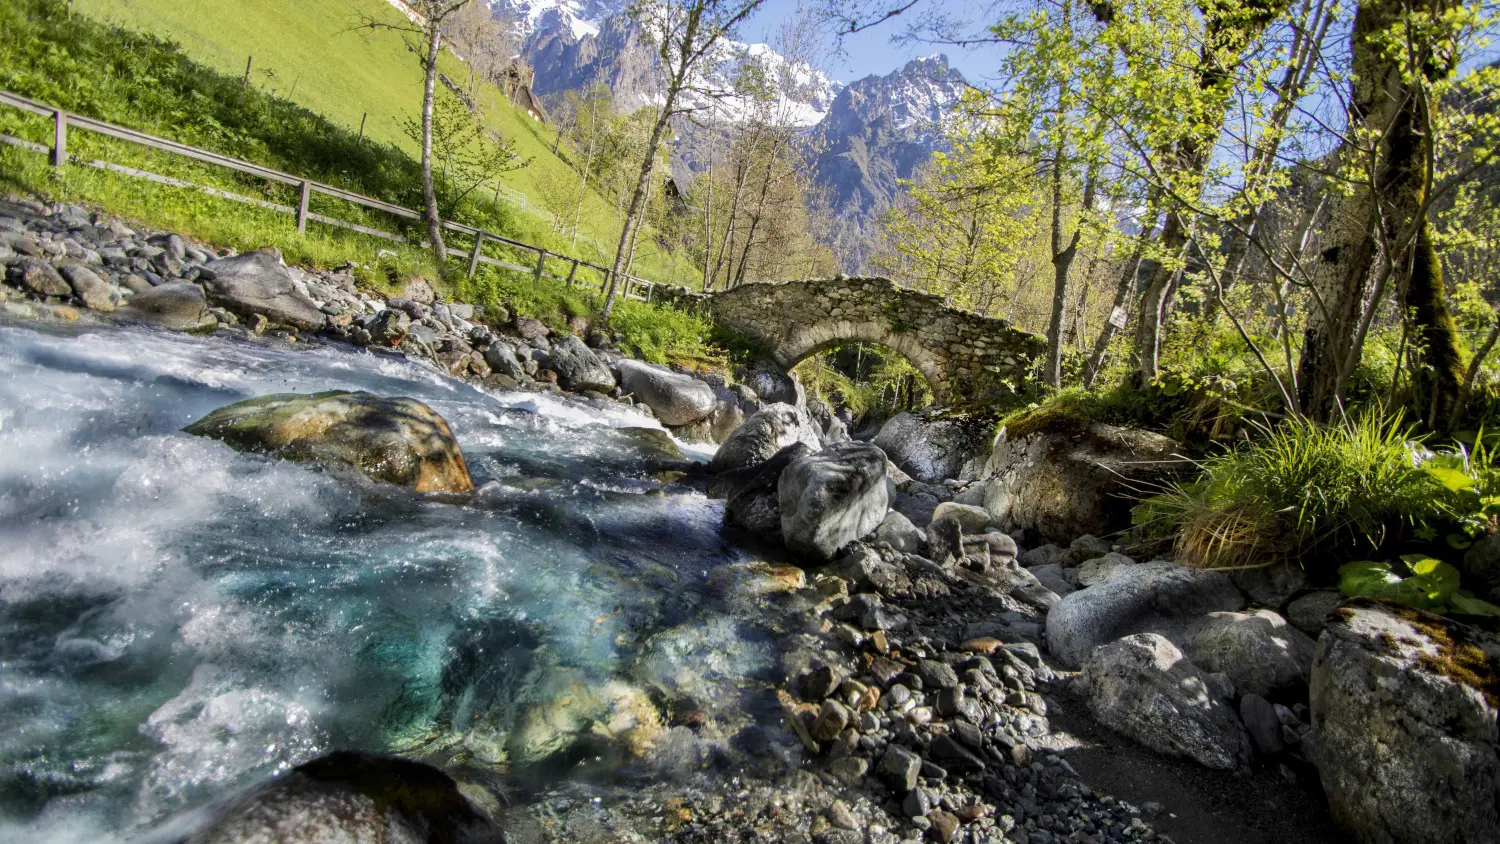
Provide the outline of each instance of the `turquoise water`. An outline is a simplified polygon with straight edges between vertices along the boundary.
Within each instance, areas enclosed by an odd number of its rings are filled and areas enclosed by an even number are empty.
[[[693,700],[704,709],[733,707],[742,681],[775,665],[774,637],[725,591],[715,572],[749,557],[720,535],[721,506],[695,493],[663,490],[651,479],[652,457],[624,428],[656,425],[626,408],[527,393],[487,393],[404,359],[333,347],[307,350],[131,329],[56,331],[0,325],[0,757],[0,840],[90,841],[147,835],[240,788],[334,748],[388,749],[520,774],[515,738],[531,710],[543,712],[568,689],[612,687],[620,688]],[[480,490],[470,497],[428,497],[332,476],[316,468],[245,455],[179,430],[216,407],[259,394],[356,388],[423,400],[451,422]],[[607,769],[629,760],[598,741],[567,747],[532,768],[558,774],[581,760]]]

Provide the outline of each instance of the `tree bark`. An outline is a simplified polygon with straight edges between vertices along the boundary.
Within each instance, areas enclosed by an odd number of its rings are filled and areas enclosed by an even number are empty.
[[[1431,34],[1409,47],[1427,58],[1421,68],[1425,80],[1406,79],[1400,61],[1383,47],[1380,36],[1400,21],[1409,8],[1403,0],[1367,0],[1359,5],[1351,37],[1350,136],[1342,155],[1369,161],[1350,192],[1336,197],[1330,230],[1311,286],[1320,306],[1309,313],[1298,374],[1302,409],[1315,419],[1327,419],[1341,406],[1344,386],[1362,351],[1365,329],[1379,304],[1380,284],[1372,290],[1371,270],[1380,258],[1381,280],[1406,261],[1420,277],[1406,276],[1407,296],[1419,285],[1430,289],[1416,295],[1441,299],[1442,292],[1430,290],[1432,248],[1419,245],[1426,228],[1421,217],[1430,183],[1431,128],[1423,85],[1444,77],[1453,69],[1437,61]],[[1418,314],[1420,330],[1447,346],[1452,324],[1440,302],[1428,302]],[[1446,373],[1433,383],[1433,400],[1443,405],[1456,399],[1458,384]],[[1450,0],[1418,1],[1419,10],[1441,17]],[[1356,146],[1361,136],[1374,140],[1369,149]]]
[[[439,57],[441,49],[441,19],[433,15],[428,18],[427,27],[428,44],[425,65],[424,94],[422,106],[422,142],[421,159],[422,187],[429,241],[437,262],[440,275],[447,275],[447,250],[442,234],[441,218],[436,197],[432,161],[433,139],[433,119]]]

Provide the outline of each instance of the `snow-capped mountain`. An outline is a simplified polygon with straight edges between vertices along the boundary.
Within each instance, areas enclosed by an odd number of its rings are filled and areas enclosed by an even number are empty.
[[[863,272],[869,238],[868,226],[889,208],[899,189],[898,180],[911,178],[935,151],[948,148],[942,129],[942,119],[959,100],[967,84],[961,73],[949,66],[946,57],[940,55],[909,61],[904,67],[884,76],[868,76],[841,88],[825,118],[813,130],[819,150],[814,162],[817,183],[827,189],[840,229],[836,249],[848,272]]]
[[[512,22],[523,35],[522,53],[537,71],[534,90],[545,98],[601,81],[610,86],[618,107],[628,111],[661,101],[662,93],[653,73],[655,53],[640,37],[622,2],[608,0],[492,0],[494,14]],[[704,86],[727,91],[738,72],[749,62],[758,62],[774,77],[791,77],[793,91],[774,107],[780,116],[800,126],[812,126],[822,119],[839,87],[818,69],[804,65],[793,66],[767,44],[720,43]],[[751,105],[731,98],[715,100],[715,119],[737,121],[749,116]]]
[[[710,84],[726,91],[747,62],[759,62],[767,75],[794,82],[778,101],[768,106],[777,122],[804,128],[812,142],[815,182],[827,192],[838,220],[837,250],[849,272],[863,271],[871,226],[896,198],[900,179],[911,178],[934,151],[945,148],[941,120],[958,101],[968,83],[943,55],[916,59],[884,76],[872,75],[843,86],[815,67],[792,64],[768,45],[727,42],[720,47]],[[663,92],[655,55],[625,11],[625,0],[490,0],[495,14],[514,23],[525,35],[521,52],[536,71],[533,90],[547,100],[601,81],[612,90],[617,107],[629,111],[662,101]],[[702,163],[694,159],[692,135],[703,120],[733,122],[751,117],[752,103],[730,98],[699,102],[703,110],[677,127],[676,174],[688,180]]]

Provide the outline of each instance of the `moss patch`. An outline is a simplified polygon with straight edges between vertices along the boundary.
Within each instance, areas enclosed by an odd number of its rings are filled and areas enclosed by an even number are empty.
[[[1422,632],[1436,647],[1438,654],[1423,653],[1417,657],[1418,664],[1425,670],[1478,690],[1492,708],[1500,709],[1500,675],[1482,646],[1484,634],[1474,628],[1433,615],[1399,603],[1369,598],[1357,598],[1336,610],[1336,615],[1344,622],[1352,620],[1356,608],[1379,608],[1404,620]],[[1393,649],[1398,644],[1387,634],[1382,643]]]

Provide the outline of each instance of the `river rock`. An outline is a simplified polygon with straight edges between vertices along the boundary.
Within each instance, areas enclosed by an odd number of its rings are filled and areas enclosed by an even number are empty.
[[[782,534],[779,484],[782,474],[793,461],[813,453],[807,445],[799,442],[786,447],[767,461],[745,470],[747,474],[737,478],[727,493],[724,520],[759,537],[773,541],[780,541]]]
[[[1239,693],[1252,693],[1268,699],[1300,700],[1302,690],[1307,683],[1316,644],[1274,611],[1261,609],[1244,612],[1212,612],[1198,620],[1185,634],[1187,644],[1184,650],[1195,664],[1207,671],[1224,673],[1233,681]]]
[[[335,841],[448,842],[471,844],[500,844],[506,839],[498,814],[499,802],[492,797],[475,802],[478,789],[462,787],[444,772],[429,765],[392,756],[380,756],[354,751],[339,751],[298,766],[235,802],[190,838],[188,844],[245,844],[249,842],[277,842],[281,844],[322,844]]]
[[[387,308],[374,315],[367,324],[367,329],[373,341],[379,344],[394,347],[398,346],[406,340],[412,324],[411,319],[405,312],[394,308]]]
[[[805,392],[799,380],[793,375],[779,369],[775,364],[764,361],[758,361],[752,364],[742,381],[758,396],[759,400],[767,404],[781,403],[805,409],[806,403]]]
[[[1129,636],[1096,649],[1084,665],[1081,677],[1090,710],[1098,721],[1159,753],[1190,758],[1208,768],[1232,771],[1246,765],[1250,757],[1250,740],[1236,713],[1220,696],[1219,684],[1186,658],[1178,648],[1161,635],[1148,633]]]
[[[1300,565],[1280,563],[1275,565],[1233,570],[1229,572],[1231,579],[1251,603],[1275,610],[1279,610],[1307,586],[1307,572]]]
[[[1083,534],[1106,535],[1130,526],[1130,510],[1139,489],[1158,487],[1191,468],[1192,463],[1176,456],[1181,447],[1175,442],[1157,434],[1097,423],[1085,424],[1062,418],[1000,432],[981,476],[985,483],[983,506],[1007,529],[1021,528],[1048,541],[1061,543]]]
[[[889,506],[886,482],[886,457],[879,448],[865,443],[846,443],[832,446],[823,452],[804,456],[792,461],[780,477],[779,498],[783,539],[791,549],[830,561],[840,548],[871,533],[881,524]]]
[[[39,297],[64,297],[72,295],[73,291],[71,287],[51,264],[37,258],[25,257],[12,263],[7,269],[6,276],[11,284]]]
[[[159,285],[133,295],[123,310],[126,314],[173,329],[184,330],[213,321],[207,312],[208,304],[202,289],[189,282],[178,281]]]
[[[1060,597],[1064,597],[1077,591],[1077,586],[1066,576],[1064,567],[1055,564],[1040,565],[1027,568],[1040,584]]]
[[[710,463],[710,469],[717,472],[748,467],[766,461],[783,448],[796,442],[802,442],[815,452],[821,448],[821,439],[815,424],[805,409],[782,403],[769,405],[752,416],[721,445]]]
[[[1135,565],[1135,560],[1117,552],[1109,552],[1100,557],[1089,560],[1078,566],[1074,571],[1073,580],[1079,588],[1086,588],[1109,579],[1123,566]]]
[[[932,517],[934,521],[949,516],[957,520],[965,534],[979,534],[984,533],[993,520],[988,512],[981,507],[972,505],[968,505],[952,501],[940,502],[935,509]]]
[[[1332,590],[1317,590],[1298,597],[1287,605],[1287,617],[1292,626],[1310,637],[1318,637],[1330,620],[1334,611],[1348,597],[1338,591]]]
[[[673,372],[665,368],[627,359],[619,361],[619,375],[622,389],[634,395],[637,401],[650,407],[663,424],[674,426],[690,425],[706,418],[716,409],[719,400],[709,385],[691,376]]]
[[[331,391],[312,394],[274,394],[240,402],[218,409],[184,429],[188,433],[220,440],[238,450],[290,460],[337,464],[350,467],[374,480],[406,487],[419,492],[465,492],[473,487],[462,453],[446,421],[424,404],[413,399],[380,397],[364,392]]]
[[[1312,760],[1316,765],[1334,817],[1361,841],[1391,844],[1438,842],[1492,844],[1500,840],[1500,677],[1500,643],[1489,634],[1407,608],[1358,599],[1341,607],[1318,641],[1311,682]]]
[[[663,731],[660,714],[643,690],[630,684],[615,679],[598,685],[575,669],[562,668],[550,671],[528,695],[537,701],[520,714],[518,727],[507,738],[510,759],[523,765],[535,764],[554,759],[568,759],[586,739],[603,739],[609,742],[613,751],[626,758],[640,755],[647,751]]]
[[[71,286],[74,294],[87,307],[93,310],[108,312],[116,309],[121,302],[121,297],[116,287],[103,280],[92,270],[83,264],[65,264],[61,269],[61,273]]]
[[[994,429],[994,417],[984,414],[967,414],[950,409],[900,413],[888,420],[881,428],[872,442],[887,452],[895,464],[914,478],[929,483],[938,483],[949,478],[967,480],[977,477],[984,466]]]
[[[926,542],[926,533],[915,526],[906,516],[895,510],[891,510],[886,515],[877,529],[875,536],[876,541],[884,541],[900,552],[910,554],[920,553]]]
[[[525,380],[527,376],[521,362],[517,357],[515,348],[507,342],[493,339],[483,352],[484,359],[494,372],[518,382]]]
[[[1120,567],[1110,579],[1067,595],[1049,612],[1046,622],[1046,641],[1053,656],[1068,667],[1079,667],[1097,646],[1136,633],[1157,633],[1179,642],[1191,623],[1209,612],[1242,610],[1245,600],[1223,573],[1207,570],[1189,569],[1164,560]]]
[[[326,317],[308,297],[296,290],[291,275],[276,256],[267,251],[252,251],[235,257],[215,260],[206,265],[214,277],[204,281],[204,288],[210,302],[246,319],[258,314],[278,325],[287,325],[306,330],[318,330],[326,323]]]
[[[606,393],[614,389],[617,384],[609,369],[583,341],[575,335],[570,334],[553,344],[550,354],[551,368],[558,374],[559,382],[565,389],[575,392],[590,390]]]

